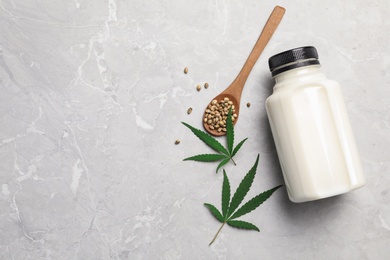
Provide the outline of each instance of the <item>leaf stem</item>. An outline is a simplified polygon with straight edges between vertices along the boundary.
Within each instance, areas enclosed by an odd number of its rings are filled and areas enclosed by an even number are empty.
[[[234,161],[232,157],[230,158],[232,162],[233,162],[235,166],[237,165],[235,161]]]
[[[210,242],[209,247],[212,243],[213,245],[214,240],[215,241],[221,230],[224,226],[226,223],[227,222],[223,222],[223,223],[219,229],[218,230],[212,241]]]

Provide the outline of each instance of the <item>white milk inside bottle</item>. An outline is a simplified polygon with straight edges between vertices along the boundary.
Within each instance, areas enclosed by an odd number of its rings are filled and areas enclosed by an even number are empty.
[[[282,171],[290,200],[294,202],[304,202],[333,196],[344,193],[363,186],[365,182],[359,157],[342,94],[340,85],[335,81],[327,79],[321,71],[317,52],[314,47],[302,47],[280,53],[269,58],[269,64],[272,75],[276,82],[272,94],[266,101],[266,108]]]

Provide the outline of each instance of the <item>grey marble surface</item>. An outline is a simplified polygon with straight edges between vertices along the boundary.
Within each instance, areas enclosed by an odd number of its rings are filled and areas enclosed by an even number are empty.
[[[82,0],[66,1],[0,0],[0,259],[390,259],[390,25],[389,21],[390,5],[388,0],[299,1],[207,0],[167,1]],[[205,201],[220,206],[222,175],[213,173],[216,165],[181,161],[185,157],[209,150],[179,122],[183,121],[200,128],[202,111],[210,99],[230,84],[239,71],[273,8],[277,4],[284,6],[287,12],[280,26],[251,73],[243,93],[242,102],[251,102],[251,108],[243,106],[236,130],[236,141],[249,136],[249,141],[236,156],[237,166],[230,164],[225,167],[234,190],[259,153],[261,157],[258,173],[249,197],[283,182],[281,172],[265,112],[264,101],[272,92],[273,83],[267,65],[267,58],[281,51],[305,45],[315,45],[319,51],[323,73],[341,83],[367,180],[363,188],[341,196],[303,204],[290,203],[284,188],[258,209],[242,218],[259,226],[262,232],[241,231],[226,226],[213,246],[207,245],[220,226],[203,205]],[[197,92],[194,86],[209,82],[210,87]],[[191,115],[186,114],[188,106],[194,108]],[[183,72],[184,66],[190,68],[187,76]],[[176,139],[181,139],[180,145],[173,145]]]

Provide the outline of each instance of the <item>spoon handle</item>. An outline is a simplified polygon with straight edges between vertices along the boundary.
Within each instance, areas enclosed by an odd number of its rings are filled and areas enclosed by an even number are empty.
[[[285,12],[284,7],[276,6],[271,14],[256,43],[253,48],[242,69],[234,81],[232,87],[240,88],[241,92],[249,75],[256,62],[261,54],[268,43],[280,22]]]

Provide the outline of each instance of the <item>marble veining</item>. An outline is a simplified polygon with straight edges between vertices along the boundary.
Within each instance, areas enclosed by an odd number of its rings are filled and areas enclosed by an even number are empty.
[[[390,23],[387,18],[390,8],[387,0],[302,1],[206,0],[194,1],[83,0],[63,1],[0,0],[0,259],[389,259],[390,255],[390,78]],[[250,196],[283,183],[281,172],[264,107],[264,101],[272,92],[273,83],[267,65],[267,59],[275,53],[298,46],[313,45],[318,49],[323,73],[341,83],[367,180],[363,188],[341,196],[303,204],[289,202],[285,189],[280,190],[260,208],[243,218],[256,224],[262,232],[247,232],[225,227],[213,246],[207,246],[220,225],[203,206],[204,201],[220,206],[222,175],[214,173],[215,165],[181,161],[186,157],[208,150],[179,122],[183,121],[200,128],[202,111],[209,100],[229,85],[241,68],[275,4],[287,8],[285,17],[249,77],[242,98],[243,103],[252,102],[250,109],[243,105],[236,129],[236,139],[250,138],[236,158],[237,166],[228,163],[226,168],[234,190],[259,153],[261,158],[259,169]],[[196,91],[196,84],[210,83],[210,88]],[[189,106],[194,110],[189,116],[186,112]],[[184,66],[189,68],[189,74],[183,74]]]

